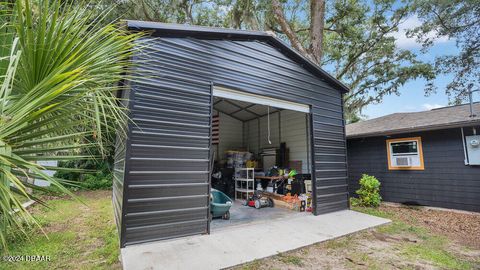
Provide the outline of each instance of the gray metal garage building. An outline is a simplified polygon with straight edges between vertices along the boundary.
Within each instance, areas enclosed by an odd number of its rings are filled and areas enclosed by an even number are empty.
[[[305,114],[305,123],[302,131],[307,141],[306,171],[312,172],[313,190],[313,215],[348,209],[347,170],[342,95],[348,91],[347,87],[273,36],[262,32],[257,32],[185,26],[135,21],[127,21],[128,28],[133,31],[149,31],[150,35],[141,39],[140,43],[144,48],[136,52],[132,59],[136,64],[133,72],[139,79],[127,83],[131,91],[124,91],[122,96],[130,101],[126,105],[134,122],[129,124],[127,140],[118,140],[116,149],[113,198],[115,215],[122,246],[190,235],[209,233],[209,201],[212,142],[212,115],[215,110],[220,111],[220,107],[214,108],[216,103],[226,98],[232,99],[240,107],[235,111],[230,111],[230,116],[246,123],[262,114],[253,110],[256,104]]]

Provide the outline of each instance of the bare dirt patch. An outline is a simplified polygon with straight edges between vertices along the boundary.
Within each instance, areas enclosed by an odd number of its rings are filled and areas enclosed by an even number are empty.
[[[431,209],[418,207],[403,207],[381,206],[379,210],[392,214],[399,219],[406,223],[413,225],[418,225],[427,228],[429,231],[443,235],[461,244],[480,249],[480,214],[474,213],[466,213]]]
[[[394,222],[390,224],[300,249],[232,268],[233,269],[330,269],[460,269],[480,269],[480,249],[478,243],[480,221],[478,215],[472,215],[464,213],[446,212],[437,210],[399,207],[383,206],[379,209],[358,209],[364,212],[390,218]]]

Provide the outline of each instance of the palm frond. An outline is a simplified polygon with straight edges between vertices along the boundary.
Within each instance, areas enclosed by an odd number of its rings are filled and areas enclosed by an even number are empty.
[[[119,81],[124,77],[125,69],[129,69],[129,59],[133,52],[134,41],[138,38],[139,34],[130,34],[117,25],[102,23],[108,11],[99,14],[85,7],[73,6],[72,2],[43,0],[44,1],[18,0],[13,4],[0,4],[0,53],[0,244],[6,249],[8,234],[27,234],[28,227],[38,225],[35,220],[22,205],[15,194],[41,201],[27,192],[27,188],[42,189],[32,184],[32,180],[39,179],[46,180],[60,192],[72,195],[65,185],[72,185],[72,182],[50,176],[43,171],[47,168],[38,165],[36,161],[55,160],[92,159],[98,157],[81,154],[81,150],[92,148],[103,148],[110,140],[107,135],[113,130],[124,130],[124,125],[128,120],[125,109],[119,105],[120,101],[116,96],[117,91],[122,90]],[[66,169],[49,166],[49,170]],[[93,141],[86,139],[93,136]]]

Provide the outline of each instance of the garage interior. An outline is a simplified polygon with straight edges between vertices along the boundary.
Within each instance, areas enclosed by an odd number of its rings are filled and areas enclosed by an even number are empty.
[[[233,200],[227,217],[213,214],[211,226],[213,230],[231,225],[284,217],[288,215],[303,214],[312,212],[311,150],[310,140],[308,107],[298,107],[287,102],[255,96],[244,97],[232,95],[231,91],[223,97],[215,96],[213,102],[212,133],[212,155],[213,165],[211,181],[212,193],[216,190],[221,191]]]

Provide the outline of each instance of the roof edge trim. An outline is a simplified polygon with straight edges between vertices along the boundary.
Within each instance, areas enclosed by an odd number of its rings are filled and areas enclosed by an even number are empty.
[[[446,125],[437,125],[427,126],[415,128],[408,128],[402,129],[392,130],[381,132],[369,133],[350,135],[347,134],[346,137],[348,139],[355,139],[373,137],[385,136],[394,135],[413,132],[417,132],[432,131],[448,129],[457,128],[468,127],[472,127],[480,125],[480,121],[466,121],[462,122],[454,123]]]

